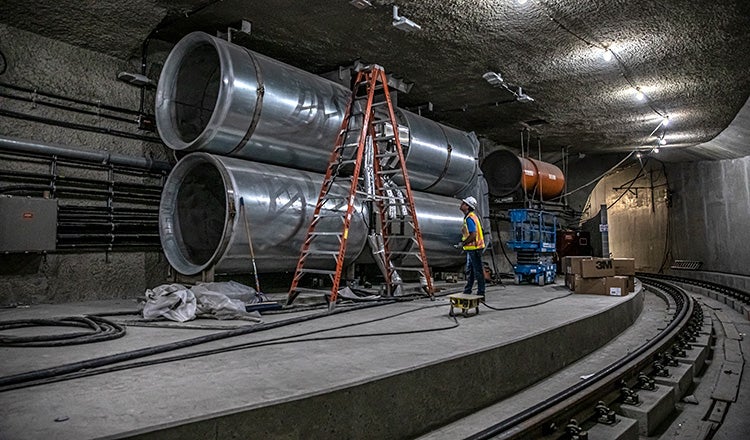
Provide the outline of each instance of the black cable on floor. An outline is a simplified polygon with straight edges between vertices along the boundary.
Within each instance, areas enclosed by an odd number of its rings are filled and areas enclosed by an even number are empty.
[[[19,336],[7,335],[0,335],[0,346],[11,347],[52,347],[73,345],[97,342],[120,338],[126,334],[126,329],[121,325],[98,316],[75,316],[70,317],[47,319],[33,319],[17,320],[0,322],[0,331],[38,326],[49,326],[80,327],[89,329],[90,331],[66,333],[51,335]]]
[[[8,376],[0,377],[0,387],[71,373],[85,369],[89,369],[161,353],[227,338],[271,329],[345,312],[383,305],[389,303],[384,301],[377,304],[361,304],[347,309],[328,311],[292,318],[274,323],[263,323],[252,326],[246,326],[184,340],[107,356],[67,364]]]
[[[568,294],[553,298],[537,303],[520,306],[516,306],[503,308],[496,308],[489,305],[485,301],[480,302],[485,306],[493,310],[498,311],[512,310],[519,309],[528,308],[536,306],[545,304],[552,301],[561,299],[569,296],[573,294],[573,292],[568,293]]]
[[[387,336],[423,333],[453,329],[459,326],[457,319],[453,316],[454,324],[450,326],[437,328],[375,333],[296,339],[305,336],[367,324],[393,318],[425,309],[445,306],[445,304],[436,304],[409,310],[395,314],[359,322],[341,325],[323,329],[314,330],[299,334],[277,337],[259,341],[239,344],[213,349],[150,360],[103,368],[79,370],[83,368],[71,372],[15,382],[7,385],[2,382],[4,378],[0,378],[0,392],[33,386],[124,370],[129,369],[194,358],[251,348],[291,343],[364,337]],[[42,372],[46,370],[37,370],[37,372],[23,373],[27,375],[38,372]]]

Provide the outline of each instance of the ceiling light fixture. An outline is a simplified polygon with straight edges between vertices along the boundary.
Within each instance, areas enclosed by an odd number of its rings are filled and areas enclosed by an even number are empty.
[[[642,158],[642,154],[639,150],[637,153],[636,151],[636,156],[638,159]]]
[[[639,100],[645,100],[646,96],[645,95],[641,90],[639,86],[635,88],[636,92],[636,98]]]
[[[655,146],[657,147],[654,147],[652,151],[655,153],[659,153],[659,146]]]
[[[669,116],[667,115],[662,118],[662,126],[667,126],[669,123]]]
[[[527,3],[527,0],[517,0],[517,3],[521,5],[525,5],[523,4]]]
[[[667,143],[667,141],[662,137],[661,139],[660,137],[658,144],[661,145],[666,145]]]
[[[492,71],[489,71],[482,75],[482,76],[490,85],[495,86],[502,86],[504,83],[504,81],[500,74]]]
[[[408,33],[417,31],[421,30],[421,26],[403,16],[398,16],[398,6],[393,4],[393,20],[392,25],[398,29]]]
[[[518,89],[518,93],[516,95],[516,100],[523,103],[533,102],[535,100],[523,92],[522,88],[519,85]]]
[[[608,62],[612,60],[613,56],[613,54],[610,48],[606,46],[604,46],[602,56],[604,60]]]
[[[372,5],[369,0],[351,0],[350,3],[353,6],[359,9],[365,9],[373,6]]]

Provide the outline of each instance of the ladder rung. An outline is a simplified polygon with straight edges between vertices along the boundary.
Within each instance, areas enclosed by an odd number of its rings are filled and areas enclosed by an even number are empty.
[[[333,166],[335,165],[338,166],[349,164],[356,164],[357,160],[358,159],[347,159],[345,160],[334,162],[330,165]]]
[[[315,218],[342,218],[346,215],[344,214],[334,214],[330,215],[318,214],[313,217]]]
[[[303,253],[306,255],[331,255],[338,256],[340,252],[336,251],[322,251],[308,250]]]
[[[298,287],[294,290],[300,293],[311,294],[315,294],[328,295],[332,292],[331,291],[330,289],[323,290],[319,289],[306,288],[302,287]]]
[[[342,149],[349,148],[358,147],[359,143],[358,141],[354,143],[342,144],[342,145],[338,147],[338,149]]]
[[[301,273],[321,274],[326,275],[335,275],[336,271],[317,269],[309,269],[303,268],[298,271]]]
[[[325,236],[340,236],[343,234],[340,232],[313,232],[308,235]]]

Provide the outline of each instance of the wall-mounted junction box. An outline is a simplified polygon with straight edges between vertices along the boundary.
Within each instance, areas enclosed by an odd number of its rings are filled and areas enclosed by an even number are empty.
[[[0,196],[0,252],[26,252],[49,251],[56,249],[57,203],[57,199]]]

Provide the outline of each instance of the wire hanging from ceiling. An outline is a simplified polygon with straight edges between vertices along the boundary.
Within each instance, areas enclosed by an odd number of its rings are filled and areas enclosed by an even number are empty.
[[[662,136],[658,136],[657,143],[653,146],[649,147],[645,145],[634,148],[640,155],[642,147],[647,147],[644,151],[648,153],[652,152],[659,153],[659,147],[665,145],[666,126],[669,121],[669,117],[666,111],[658,107],[650,96],[641,89],[632,78],[634,76],[620,55],[613,50],[612,46],[597,42],[592,39],[590,40],[579,33],[573,30],[552,14],[556,11],[542,0],[532,0],[533,3],[539,6],[539,10],[562,30],[590,47],[602,50],[607,61],[614,59],[618,66],[621,76],[631,88],[635,90],[639,99],[644,100],[651,110],[661,118],[661,122],[657,126],[647,138],[650,139],[659,128],[663,128]]]

